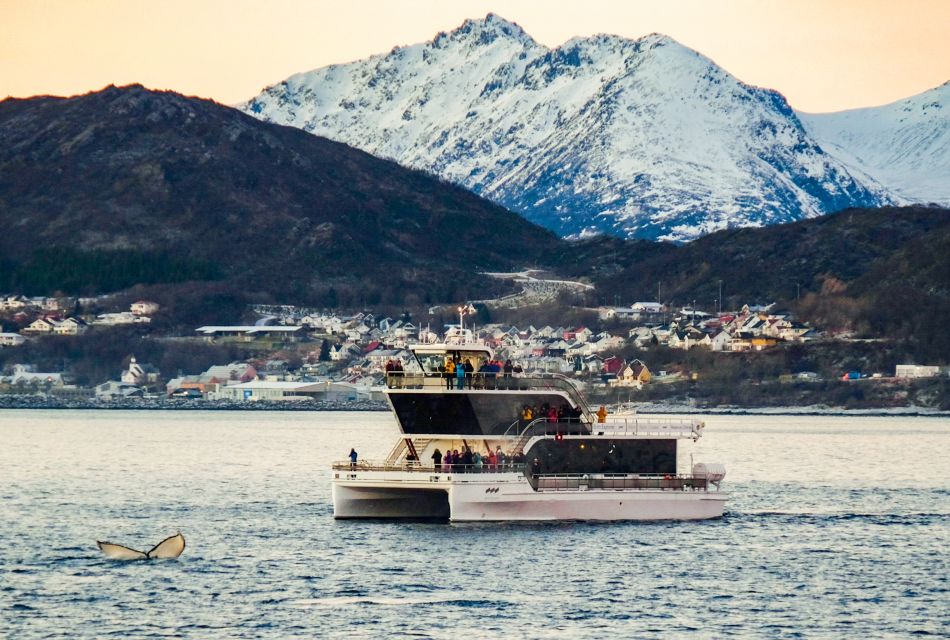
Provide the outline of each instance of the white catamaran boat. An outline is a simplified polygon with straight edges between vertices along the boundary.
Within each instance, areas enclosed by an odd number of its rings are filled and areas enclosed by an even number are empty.
[[[723,465],[696,463],[689,474],[677,474],[678,446],[683,439],[698,440],[705,425],[699,420],[653,420],[630,416],[605,417],[594,414],[574,383],[565,376],[507,374],[482,365],[492,361],[492,349],[475,341],[470,331],[458,330],[442,343],[411,345],[419,370],[388,373],[387,397],[402,433],[386,460],[334,463],[332,477],[332,492],[335,518],[405,518],[462,521],[615,520],[692,520],[722,517],[728,493],[719,489],[725,472]],[[444,372],[448,360],[464,365],[467,360],[474,372],[461,376]],[[462,452],[449,465],[443,462],[445,452]]]

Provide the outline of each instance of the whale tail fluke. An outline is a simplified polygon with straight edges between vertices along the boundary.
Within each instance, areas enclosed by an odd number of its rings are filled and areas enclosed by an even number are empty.
[[[145,555],[149,558],[165,559],[176,558],[181,555],[185,547],[185,540],[180,532],[175,535],[167,538],[156,545]]]
[[[163,540],[147,552],[141,552],[119,544],[101,541],[97,541],[98,548],[102,551],[107,558],[118,560],[167,559],[176,558],[181,555],[185,547],[185,540],[180,532]]]
[[[124,546],[108,542],[97,541],[97,545],[107,558],[118,560],[126,560],[147,559],[147,554]]]

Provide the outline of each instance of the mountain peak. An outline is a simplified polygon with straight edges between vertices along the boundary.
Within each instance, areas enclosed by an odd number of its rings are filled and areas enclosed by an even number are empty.
[[[654,32],[638,39],[638,41],[645,45],[662,46],[675,46],[680,48],[689,49],[673,38],[664,34],[656,32]]]
[[[461,40],[473,40],[478,44],[489,44],[500,38],[514,40],[525,43],[533,43],[534,41],[519,25],[493,13],[488,13],[483,19],[466,19],[461,26],[450,32],[447,36]],[[441,33],[436,38],[436,42],[446,34]]]
[[[434,174],[494,200],[567,237],[596,231],[628,236],[685,240],[724,227],[758,225],[809,217],[847,206],[884,202],[876,186],[863,184],[807,137],[785,101],[773,92],[744,85],[704,56],[666,35],[654,33],[636,40],[608,34],[574,38],[552,49],[534,42],[519,26],[491,13],[408,49],[393,60],[372,58],[324,71],[304,85],[287,87],[254,99],[245,109],[260,118],[305,129]]]

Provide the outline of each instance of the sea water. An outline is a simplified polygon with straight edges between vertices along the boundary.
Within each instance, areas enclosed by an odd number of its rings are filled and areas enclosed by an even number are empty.
[[[674,637],[868,637],[947,636],[950,620],[950,419],[898,417],[709,416],[704,439],[684,447],[683,461],[725,462],[730,499],[725,518],[706,522],[477,524],[333,521],[328,467],[354,447],[363,459],[385,457],[397,430],[388,413],[116,411],[0,411],[0,636],[5,637],[471,637],[667,638]],[[107,540],[144,550],[180,530],[188,544],[179,560],[123,562],[104,559],[94,542]]]

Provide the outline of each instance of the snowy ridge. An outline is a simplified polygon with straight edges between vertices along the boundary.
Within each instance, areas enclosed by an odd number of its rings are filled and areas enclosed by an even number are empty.
[[[912,97],[879,107],[859,109],[827,114],[798,114],[807,131],[829,152],[878,181],[906,200],[928,202],[950,206],[950,82]]]
[[[605,35],[573,39],[552,50],[537,43],[518,26],[491,14],[428,41],[348,64],[335,65],[292,76],[241,106],[249,113],[267,121],[294,126],[433,173],[471,189],[566,237],[605,232],[621,236],[686,240],[726,227],[770,224],[811,217],[849,206],[875,206],[892,201],[884,189],[868,176],[857,176],[813,141],[781,94],[745,85],[701,55],[658,33],[637,40]]]

